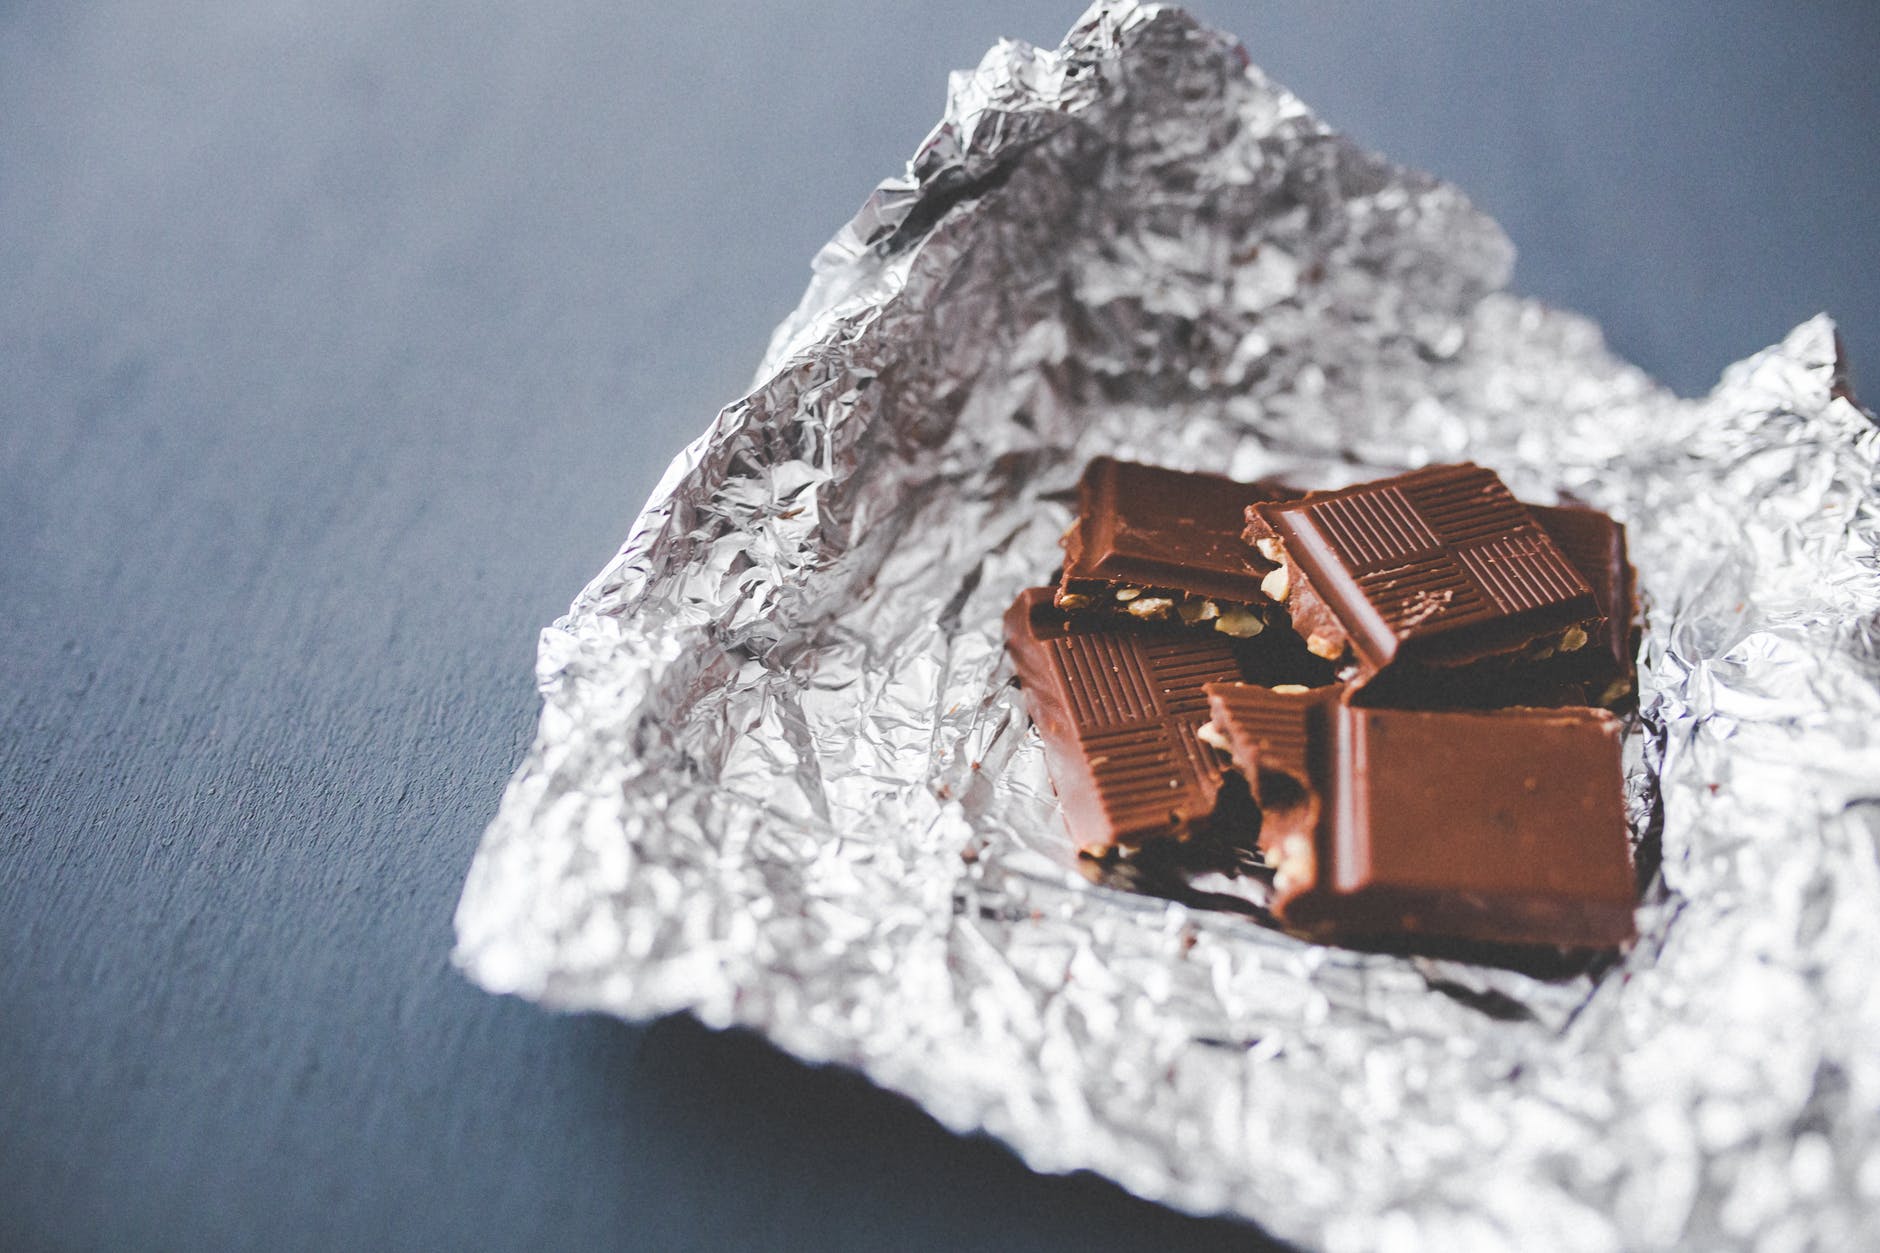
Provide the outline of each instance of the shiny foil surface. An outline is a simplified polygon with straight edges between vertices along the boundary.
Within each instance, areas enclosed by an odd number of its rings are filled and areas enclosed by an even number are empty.
[[[1177,10],[1119,3],[1094,7],[1054,52],[1006,42],[953,82],[943,122],[820,254],[803,304],[777,332],[753,386],[673,462],[620,553],[540,641],[541,728],[473,862],[457,917],[458,963],[487,989],[638,1019],[679,1011],[755,1029],[800,1058],[852,1065],[954,1128],[994,1133],[1041,1171],[1093,1170],[1185,1211],[1238,1214],[1301,1246],[1339,1250],[1880,1248],[1880,431],[1846,390],[1832,324],[1819,317],[1685,401],[1608,353],[1589,321],[1504,294],[1512,246],[1458,191],[1354,147],[1258,72],[1237,45]],[[1079,470],[1100,452],[1328,487],[1404,466],[1469,457],[1495,467],[1525,499],[1583,499],[1627,521],[1647,609],[1629,790],[1645,875],[1636,947],[1614,959],[1547,973],[1321,948],[1270,929],[1237,904],[1248,884],[1216,876],[1175,901],[1092,880],[1078,866],[1000,648],[1000,612],[1053,570]]]

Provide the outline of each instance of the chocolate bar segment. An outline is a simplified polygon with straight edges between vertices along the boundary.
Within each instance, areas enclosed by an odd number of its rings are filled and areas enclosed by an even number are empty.
[[[1307,653],[1291,632],[1276,631],[1248,641],[1188,628],[1176,622],[1148,623],[1066,613],[1053,606],[1051,588],[1023,591],[1005,615],[1005,636],[1027,707],[1042,736],[1051,775],[1077,847],[1093,855],[1186,836],[1219,825],[1231,838],[1235,821],[1251,830],[1252,814],[1221,803],[1226,759],[1197,736],[1209,718],[1205,685],[1211,682],[1328,683],[1330,666]]]
[[[1269,687],[1245,683],[1207,685],[1211,719],[1201,737],[1223,749],[1246,782],[1261,819],[1256,846],[1275,875],[1276,909],[1315,882],[1317,861],[1316,845],[1323,799],[1330,791],[1314,785],[1314,780],[1327,777],[1329,766],[1322,759],[1327,712],[1338,705],[1342,690],[1337,686],[1307,687],[1295,685]]]
[[[1209,717],[1204,687],[1209,682],[1239,680],[1244,672],[1230,638],[1171,625],[1156,626],[1068,616],[1053,606],[1051,588],[1024,591],[1005,616],[1005,634],[1028,710],[1043,739],[1049,770],[1078,849],[1094,856],[1155,840],[1184,838],[1208,822],[1216,807],[1226,763],[1195,734]]]
[[[1529,511],[1591,588],[1602,619],[1582,648],[1522,659],[1518,665],[1434,668],[1399,665],[1353,693],[1354,704],[1423,708],[1498,708],[1512,705],[1553,707],[1591,705],[1618,709],[1627,705],[1637,690],[1634,660],[1638,647],[1633,571],[1627,556],[1624,526],[1599,511],[1580,507],[1528,505]]]
[[[1603,621],[1591,635],[1586,648],[1560,655],[1550,671],[1562,680],[1583,685],[1589,703],[1608,707],[1620,704],[1636,692],[1635,576],[1628,556],[1624,526],[1598,510],[1566,506],[1529,506],[1534,517],[1590,586]]]
[[[1635,891],[1624,813],[1619,720],[1602,710],[1516,708],[1486,711],[1421,711],[1354,707],[1331,691],[1281,692],[1245,685],[1208,686],[1213,725],[1225,735],[1262,811],[1261,847],[1275,868],[1275,912],[1288,926],[1324,939],[1356,941],[1414,936],[1511,944],[1599,948],[1619,945],[1632,938]]]
[[[1246,540],[1283,568],[1282,576],[1267,583],[1268,591],[1283,595],[1294,626],[1315,653],[1331,658],[1352,657],[1360,686],[1399,661],[1418,667],[1449,668],[1485,661],[1508,662],[1583,648],[1602,619],[1591,588],[1544,529],[1492,471],[1470,464],[1432,468],[1287,502],[1255,504],[1246,511]]]
[[[1260,632],[1270,600],[1261,590],[1261,583],[1274,567],[1240,539],[1247,505],[1296,495],[1270,484],[1247,484],[1217,475],[1178,471],[1101,457],[1092,460],[1079,484],[1079,516],[1064,538],[1065,565],[1055,604],[1066,611],[1098,613],[1148,621],[1174,620],[1244,639]]]

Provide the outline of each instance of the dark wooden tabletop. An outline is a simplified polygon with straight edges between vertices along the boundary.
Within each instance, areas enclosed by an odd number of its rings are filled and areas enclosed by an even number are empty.
[[[746,382],[770,328],[795,302],[811,255],[938,117],[946,69],[969,66],[999,34],[1055,43],[1075,4],[894,3],[629,5],[567,0],[512,6],[349,0],[336,3],[0,3],[0,1248],[1168,1249],[1245,1247],[1250,1229],[1177,1217],[1092,1178],[1040,1179],[988,1140],[962,1140],[848,1074],[806,1069],[747,1036],[556,1015],[474,990],[448,966],[452,910],[473,848],[532,730],[534,636],[612,552],[671,454]],[[1880,10],[1867,2],[1330,6],[1218,2],[1204,15],[1246,38],[1256,59],[1362,141],[1457,180],[1502,221],[1523,251],[1520,287],[1600,317],[1616,347],[1686,392],[1823,307],[1841,318],[1855,360],[1880,373],[1880,162],[1875,162]]]

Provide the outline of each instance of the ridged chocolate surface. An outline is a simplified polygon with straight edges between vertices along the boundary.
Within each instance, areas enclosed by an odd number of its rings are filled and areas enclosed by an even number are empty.
[[[1210,683],[1206,690],[1214,728],[1228,739],[1231,761],[1248,785],[1250,795],[1260,814],[1257,843],[1272,865],[1286,842],[1301,837],[1310,848],[1315,841],[1322,794],[1316,782],[1323,774],[1323,764],[1315,761],[1327,710],[1339,702],[1343,689],[1337,684],[1284,692],[1253,683]],[[1295,871],[1275,880],[1275,909],[1282,909],[1301,886],[1310,886],[1312,872],[1306,869],[1300,882]],[[1310,865],[1294,858],[1294,867]]]
[[[1257,772],[1268,771],[1285,774],[1307,785],[1311,781],[1307,762],[1308,724],[1312,710],[1324,700],[1323,692],[1281,693],[1260,685],[1240,683],[1210,683],[1206,690],[1213,722],[1229,738],[1234,766],[1247,776],[1258,798]]]
[[[1249,511],[1250,531],[1277,535],[1307,586],[1295,589],[1294,601],[1313,593],[1336,618],[1363,668],[1374,673],[1403,653],[1445,664],[1518,649],[1529,642],[1599,617],[1591,587],[1544,529],[1491,470],[1466,464],[1437,467],[1294,501],[1262,504]]]
[[[1225,767],[1222,757],[1196,736],[1209,718],[1206,684],[1241,679],[1243,671],[1235,643],[1221,636],[1181,628],[1067,615],[1052,606],[1052,589],[1040,588],[1023,592],[1005,616],[1006,638],[1028,708],[1045,741],[1048,764],[1077,846],[1091,852],[1186,834],[1213,815]]]

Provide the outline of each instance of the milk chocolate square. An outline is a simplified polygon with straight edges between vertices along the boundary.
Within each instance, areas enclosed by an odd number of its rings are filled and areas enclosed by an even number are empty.
[[[1246,511],[1246,539],[1283,571],[1265,584],[1269,593],[1283,598],[1295,629],[1319,656],[1351,660],[1360,686],[1395,664],[1440,670],[1487,662],[1500,665],[1584,648],[1603,620],[1592,589],[1544,528],[1493,472],[1473,464],[1436,467],[1290,501],[1255,504]]]
[[[1097,855],[1155,840],[1184,838],[1205,824],[1214,812],[1226,761],[1195,734],[1209,718],[1204,684],[1241,679],[1242,669],[1230,638],[1171,625],[1154,626],[1067,615],[1053,606],[1049,588],[1024,591],[1005,616],[1005,635],[1028,710],[1042,737],[1050,773],[1072,835],[1081,852]]]
[[[1275,869],[1275,914],[1289,926],[1324,939],[1355,940],[1412,936],[1564,947],[1612,947],[1632,938],[1635,888],[1624,809],[1620,722],[1604,710],[1513,708],[1470,712],[1353,707],[1336,687],[1286,692],[1248,684],[1209,684],[1212,724],[1248,781],[1261,812],[1260,846]]]

